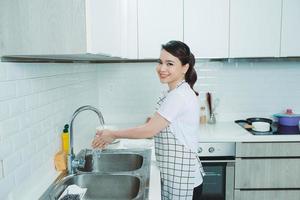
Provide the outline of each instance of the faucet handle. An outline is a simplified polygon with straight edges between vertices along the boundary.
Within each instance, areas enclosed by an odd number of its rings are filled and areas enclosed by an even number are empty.
[[[85,162],[85,160],[87,152],[87,149],[83,149],[85,150],[80,151],[78,155],[73,159],[72,163],[72,167],[75,168],[84,168],[86,160]]]
[[[85,159],[84,158],[80,158],[78,159],[74,159],[72,162],[72,167],[75,168],[84,168],[85,164]]]

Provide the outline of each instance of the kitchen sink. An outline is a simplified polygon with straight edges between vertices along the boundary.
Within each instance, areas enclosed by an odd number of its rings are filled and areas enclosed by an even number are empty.
[[[127,171],[131,171],[136,170],[141,168],[143,163],[143,156],[136,154],[129,154],[124,153],[120,154],[106,153],[101,153],[100,156],[94,155],[95,154],[90,154],[85,156],[85,164],[84,168],[78,168],[78,171],[85,172],[112,172]]]
[[[82,149],[77,155],[75,160],[84,160],[84,167],[76,169],[74,174],[69,174],[65,171],[60,174],[57,178],[47,189],[39,199],[42,200],[57,200],[67,187],[74,184],[87,189],[86,193],[83,200],[92,200],[96,199],[107,200],[143,200],[148,198],[150,172],[151,156],[151,149],[110,149],[102,150],[101,154],[96,154],[92,149]]]
[[[53,191],[52,190],[53,199],[58,199],[63,192],[67,186],[75,184],[83,188],[88,188],[84,196],[84,200],[95,200],[102,199],[100,200],[134,199],[138,194],[140,187],[141,183],[140,178],[130,175],[118,175],[96,174],[87,173],[85,174],[80,174],[68,176],[64,178],[57,183]]]

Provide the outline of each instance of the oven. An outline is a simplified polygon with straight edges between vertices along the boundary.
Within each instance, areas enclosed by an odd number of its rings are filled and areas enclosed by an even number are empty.
[[[202,194],[201,197],[197,197],[197,199],[202,200],[233,200],[234,192],[234,178],[235,156],[235,143],[231,143],[200,143],[198,150],[198,155],[202,163],[204,170],[206,174],[204,177]]]

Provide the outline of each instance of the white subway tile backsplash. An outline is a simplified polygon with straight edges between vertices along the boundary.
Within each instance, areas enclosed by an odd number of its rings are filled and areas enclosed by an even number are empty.
[[[8,118],[9,116],[9,105],[8,101],[3,101],[5,102],[0,102],[0,121]]]
[[[31,175],[30,171],[28,170],[30,167],[30,163],[24,163],[26,164],[22,165],[15,169],[14,175],[15,183],[21,183],[28,179]]]
[[[25,99],[25,110],[28,111],[32,109],[38,105],[39,105],[39,94],[31,94],[33,95],[26,96]]]
[[[40,68],[39,64],[33,65],[35,64],[22,64],[23,68],[26,68],[26,70],[24,70],[24,79],[28,79],[37,77],[42,76],[44,75],[38,73],[37,70]]]
[[[28,95],[32,93],[33,91],[32,87],[31,80],[26,79],[24,80],[18,80],[16,84],[16,94],[18,97]]]
[[[9,115],[10,117],[14,117],[14,116],[22,114],[25,110],[25,98],[23,97],[19,98],[17,98],[10,101],[9,106]]]
[[[32,79],[31,81],[32,89],[34,93],[40,92],[44,90],[45,90],[45,79],[43,78],[35,78],[37,79]]]
[[[19,127],[20,127],[19,124],[19,118],[17,117],[13,117],[15,118],[11,118],[1,121],[0,122],[0,126],[2,129],[1,133],[0,134],[1,134],[3,139],[7,138],[15,134],[20,130]]]
[[[32,141],[33,145],[35,145],[36,146],[37,154],[42,154],[44,150],[44,148],[47,144],[48,142],[46,136],[45,138],[45,134],[41,135],[39,135],[39,136],[35,138],[36,139]],[[44,156],[39,157],[41,158]]]
[[[300,90],[298,86],[300,83],[300,62],[262,62],[260,61],[250,62],[230,60],[230,62],[219,62],[197,61],[195,67],[198,77],[198,79],[194,87],[199,93],[199,100],[202,105],[206,105],[206,93],[211,92],[214,99],[219,98],[220,102],[216,110],[218,114],[217,119],[221,121],[231,121],[242,118],[246,116],[262,116],[272,117],[273,113],[280,112],[288,107],[293,108],[296,112],[300,113]],[[159,81],[156,76],[155,67],[156,63],[140,63],[136,64],[105,64],[98,69],[99,99],[100,105],[107,120],[112,123],[125,123],[129,121],[133,123],[141,123],[146,116],[154,112],[153,106],[163,87],[159,83]]]
[[[3,164],[3,160],[0,159],[0,180],[4,178],[4,173]]]
[[[3,164],[4,178],[0,179],[0,199],[8,199],[8,194],[17,188],[26,185],[27,178],[38,177],[43,172],[52,173],[56,173],[53,164],[53,158],[55,153],[61,148],[60,135],[64,124],[69,123],[70,117],[76,108],[85,104],[98,105],[96,65],[83,64],[59,64],[53,63],[49,64],[13,63],[0,63],[0,160],[3,160]],[[79,129],[82,126],[90,126],[94,128],[97,125],[89,123],[79,124]]]
[[[0,143],[0,159],[3,160],[3,158],[10,154],[12,151],[13,153],[13,149],[12,145],[11,140],[5,139],[7,140],[1,140]]]
[[[0,180],[0,199],[6,200],[9,193],[15,185],[14,179],[14,175],[12,174],[8,176],[3,179]]]
[[[21,146],[21,156],[22,160],[27,161],[26,163],[29,163],[30,159],[32,156],[33,155],[36,153],[36,146],[32,145],[31,141],[29,144],[29,145],[24,146],[23,149]],[[29,170],[28,171],[29,173]]]
[[[0,82],[0,101],[1,101],[9,99],[16,97],[16,82],[12,81],[9,81],[5,82]]]
[[[12,145],[12,149],[14,152],[18,150],[24,146],[25,143],[26,145],[30,144],[29,137],[30,129],[25,129],[23,130],[18,133],[14,135],[10,138]]]
[[[12,64],[7,66],[7,80],[14,80],[23,79],[24,77],[24,68],[16,63]]]
[[[0,81],[6,80],[7,78],[7,70],[6,65],[0,65]]]
[[[4,176],[8,176],[8,174],[13,173],[16,168],[22,164],[21,153],[20,151],[15,151],[17,152],[14,152],[3,159]]]

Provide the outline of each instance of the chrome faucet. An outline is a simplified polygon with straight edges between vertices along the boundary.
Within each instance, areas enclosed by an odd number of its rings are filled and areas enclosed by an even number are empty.
[[[96,108],[89,105],[87,105],[79,108],[73,113],[70,124],[70,137],[69,143],[70,147],[70,151],[68,155],[68,173],[70,174],[74,174],[77,167],[81,167],[83,168],[85,164],[85,162],[84,158],[76,159],[75,158],[73,143],[73,122],[76,117],[79,113],[83,111],[88,110],[94,111],[97,115],[100,121],[100,125],[101,125],[103,129],[105,123],[104,120],[102,113]]]

